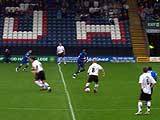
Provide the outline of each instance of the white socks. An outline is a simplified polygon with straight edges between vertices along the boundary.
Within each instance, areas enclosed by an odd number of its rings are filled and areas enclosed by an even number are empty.
[[[49,84],[46,82],[44,82],[44,89],[50,89]]]
[[[89,87],[90,83],[86,83],[85,87],[87,87],[85,88]]]
[[[151,102],[152,101],[147,101],[147,111],[150,112]]]
[[[96,85],[95,83],[94,88],[97,89],[99,85],[97,83]]]
[[[36,81],[35,80],[35,85],[36,83],[39,87],[43,87],[45,89],[50,89],[49,84],[47,82],[43,82],[40,80]]]
[[[138,112],[141,112],[142,110],[143,103],[140,101],[138,103]],[[149,111],[150,113],[151,102],[152,101],[147,101],[146,103],[148,113]]]
[[[97,89],[99,85],[100,84],[95,84],[94,86],[94,90],[98,91],[97,90]],[[91,83],[86,83],[85,88],[88,88]]]
[[[142,110],[142,105],[143,105],[141,101],[139,101],[138,104],[138,112],[141,112]]]
[[[39,81],[35,81],[35,85],[36,84],[41,87],[43,87],[44,86],[42,82],[43,81],[37,80]]]

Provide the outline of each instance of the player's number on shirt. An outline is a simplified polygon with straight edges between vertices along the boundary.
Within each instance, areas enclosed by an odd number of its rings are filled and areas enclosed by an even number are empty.
[[[92,68],[92,73],[96,72],[95,71],[95,68]]]
[[[38,69],[43,66],[41,65],[43,64],[39,64],[39,67],[37,64],[36,69]]]
[[[149,85],[150,84],[148,79],[146,79],[147,85]]]

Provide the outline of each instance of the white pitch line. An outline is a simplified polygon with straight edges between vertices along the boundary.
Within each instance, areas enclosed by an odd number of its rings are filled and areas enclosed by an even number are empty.
[[[115,108],[101,109],[95,109],[97,108],[93,109],[83,109],[79,108],[81,109],[77,109],[77,111],[94,111],[99,112],[103,111],[101,112],[108,111],[130,111],[137,110],[137,108]],[[160,110],[160,108],[151,108],[151,110]]]
[[[59,108],[36,108],[22,107],[11,107],[9,108],[0,108],[0,110],[21,110],[36,111],[67,111],[71,109]],[[89,109],[85,108],[87,109],[83,108],[85,109],[81,108],[75,110],[77,111],[93,111],[97,112],[112,111],[129,111],[138,110],[135,108],[125,108],[121,107],[123,108],[115,108],[101,109],[96,109],[98,108],[93,109]],[[160,110],[160,108],[153,107],[153,108],[150,109],[152,110]]]
[[[64,88],[67,98],[69,106],[69,107],[72,117],[73,120],[77,120],[76,119],[73,108],[71,101],[71,99],[67,88],[66,83],[64,79],[64,78],[60,65],[58,64],[59,71],[61,76],[64,87]]]

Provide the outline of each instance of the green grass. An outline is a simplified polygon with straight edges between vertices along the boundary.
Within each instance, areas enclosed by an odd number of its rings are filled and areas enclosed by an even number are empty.
[[[77,120],[144,120],[156,120],[160,119],[159,114],[159,109],[151,109],[151,115],[134,116],[134,114],[137,110],[137,102],[139,94],[139,90],[138,79],[141,72],[142,67],[149,65],[153,67],[155,71],[159,71],[159,64],[155,63],[140,64],[136,63],[100,63],[104,68],[106,72],[106,78],[100,77],[100,83],[99,90],[97,94],[92,93],[84,93],[83,89],[87,78],[86,72],[79,75],[77,79],[72,79],[72,75],[76,68],[76,64],[72,63],[74,64],[61,65],[62,70],[69,94],[70,95],[73,108]],[[0,120],[72,120],[72,118],[68,104],[68,102],[60,74],[58,70],[58,66],[54,63],[44,63],[44,67],[46,72],[47,80],[54,89],[52,93],[50,93],[39,91],[39,88],[34,84],[33,80],[33,76],[30,71],[26,72],[20,72],[16,73],[15,68],[17,64],[0,64],[1,69],[0,70],[1,75],[0,86]],[[152,103],[152,108],[160,108],[159,85],[158,83],[154,90],[153,98]],[[89,64],[88,63],[86,67],[87,69]]]

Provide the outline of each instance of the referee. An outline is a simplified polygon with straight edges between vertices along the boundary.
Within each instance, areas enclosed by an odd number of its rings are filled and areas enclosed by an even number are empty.
[[[59,43],[59,45],[57,47],[57,58],[58,56],[57,60],[58,64],[61,64],[61,62],[65,62],[63,63],[66,64],[65,57],[64,59],[65,53],[65,49],[63,45],[61,44],[63,43]]]

